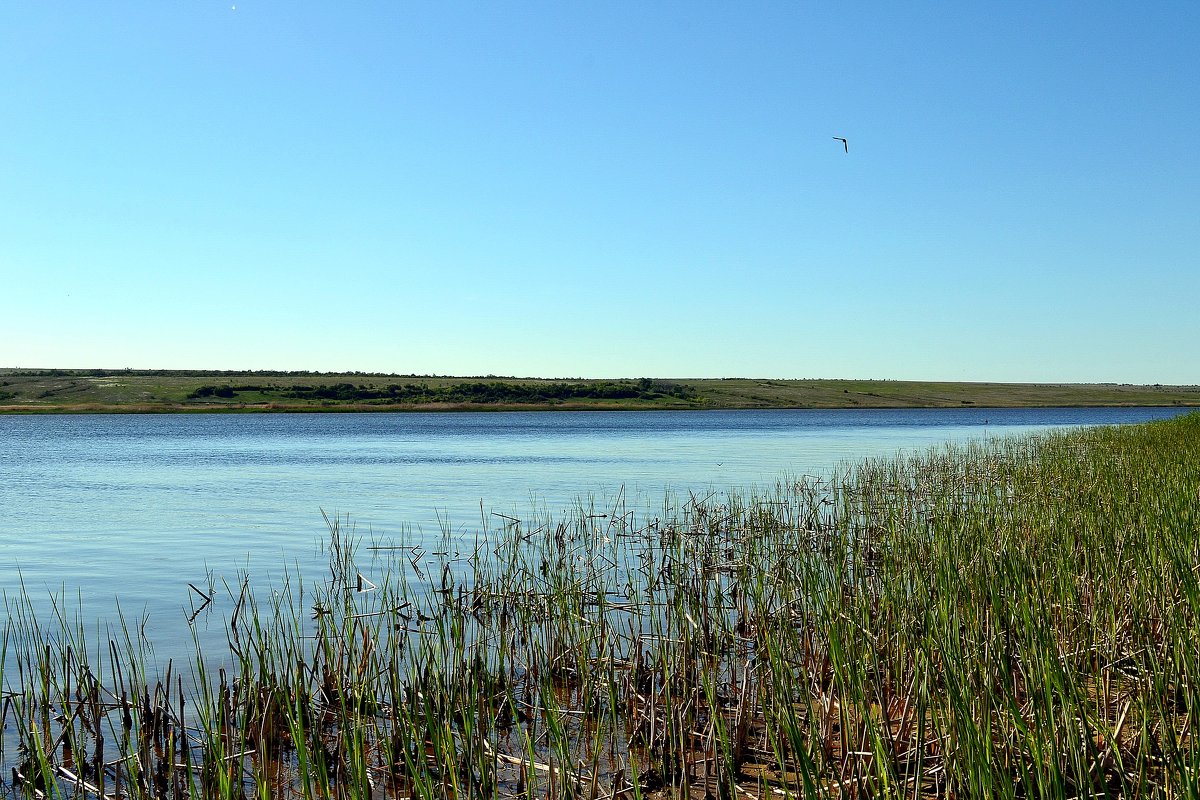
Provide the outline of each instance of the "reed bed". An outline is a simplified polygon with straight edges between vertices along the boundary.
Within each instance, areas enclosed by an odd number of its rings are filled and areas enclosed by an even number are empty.
[[[309,588],[294,579],[258,597],[245,582],[194,589],[207,603],[201,613],[223,615],[227,648],[151,671],[145,624],[123,621],[90,642],[76,612],[38,620],[27,598],[8,599],[1,655],[8,796],[124,798],[584,798],[965,797],[1192,797],[1198,795],[1200,682],[1200,415],[1133,427],[1091,429],[939,449],[920,456],[865,462],[832,478],[787,478],[761,491],[670,499],[655,514],[585,501],[567,515],[484,518],[473,540],[447,534],[438,543],[368,542],[331,519],[329,574]]]

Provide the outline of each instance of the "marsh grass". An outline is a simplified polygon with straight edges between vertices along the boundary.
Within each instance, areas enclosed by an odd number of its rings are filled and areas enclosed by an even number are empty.
[[[78,618],[56,603],[53,619],[37,619],[27,597],[11,599],[1,644],[9,794],[28,797],[279,798],[541,797],[567,799],[681,797],[1196,797],[1200,752],[1194,732],[1200,701],[1200,416],[1139,426],[1082,430],[935,450],[920,456],[866,462],[831,479],[785,478],[766,491],[671,499],[654,515],[582,501],[572,513],[526,519],[485,516],[473,541],[446,533],[437,543],[365,543],[337,519],[329,520],[329,575],[309,588],[292,579],[259,598],[246,580],[228,587],[204,614],[225,614],[226,647],[217,654],[199,645],[193,662],[150,672],[144,621],[122,622],[89,641]]]

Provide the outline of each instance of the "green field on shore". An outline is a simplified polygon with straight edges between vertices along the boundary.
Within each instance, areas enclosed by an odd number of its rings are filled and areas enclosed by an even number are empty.
[[[0,369],[0,413],[86,413],[123,412],[492,410],[523,409],[655,409],[811,408],[1131,406],[1200,406],[1200,386],[1105,384],[1051,384],[818,379],[614,379],[420,376],[371,373],[326,373],[271,371],[79,370],[9,369]]]

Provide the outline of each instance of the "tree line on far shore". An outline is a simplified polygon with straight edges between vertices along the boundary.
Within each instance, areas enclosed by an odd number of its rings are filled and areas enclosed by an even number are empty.
[[[695,389],[685,384],[643,378],[639,380],[610,381],[517,383],[501,382],[468,382],[436,386],[423,383],[390,384],[386,386],[356,385],[344,382],[332,384],[284,386],[250,384],[201,386],[189,393],[186,398],[193,400],[210,398],[233,399],[239,395],[252,393],[268,398],[315,401],[374,402],[405,404],[441,403],[520,404],[575,400],[655,400],[662,399],[693,400],[699,398]]]

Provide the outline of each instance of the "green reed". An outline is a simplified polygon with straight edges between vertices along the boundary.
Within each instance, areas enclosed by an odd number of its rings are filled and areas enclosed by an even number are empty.
[[[224,617],[226,647],[216,654],[198,644],[191,664],[152,671],[145,620],[124,620],[90,638],[59,598],[50,620],[39,619],[28,597],[9,599],[1,644],[8,795],[25,797],[218,798],[327,798],[973,797],[1196,796],[1200,757],[1194,730],[1200,701],[1200,415],[1134,427],[1090,429],[932,450],[924,454],[864,462],[830,479],[784,478],[766,489],[666,499],[655,512],[587,499],[562,515],[486,516],[471,534],[443,533],[429,541],[367,542],[338,519],[328,520],[329,571],[310,586],[288,577],[267,596],[256,596],[247,577],[200,594]]]

